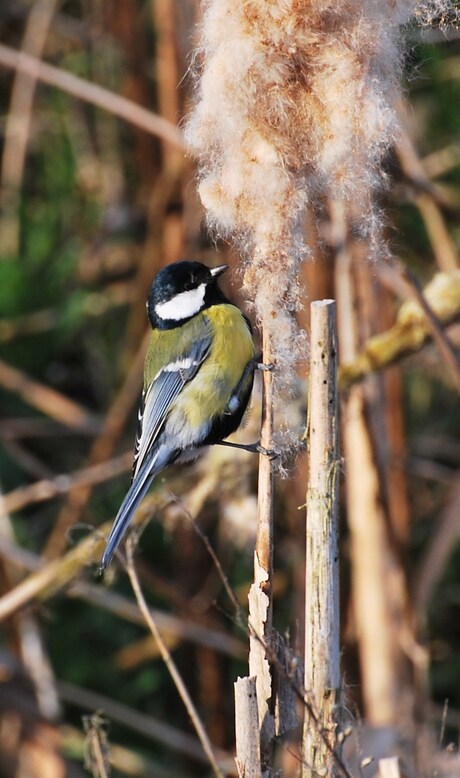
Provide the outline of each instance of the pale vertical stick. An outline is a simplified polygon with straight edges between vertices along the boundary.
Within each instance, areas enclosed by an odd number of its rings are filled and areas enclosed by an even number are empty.
[[[303,746],[303,776],[324,776],[331,769],[331,749],[335,749],[337,737],[337,714],[340,703],[340,643],[338,528],[338,430],[337,361],[336,305],[331,299],[311,303],[311,351],[309,428],[309,477],[307,497],[305,646],[305,692],[311,704],[315,720],[305,711]]]
[[[235,714],[236,736],[236,764],[240,778],[262,778],[261,764],[258,707],[257,699],[256,681],[254,677],[239,678],[235,683]]]
[[[374,460],[372,444],[366,422],[363,387],[355,386],[350,389],[344,414],[343,440],[347,474],[346,485],[347,514],[350,533],[350,557],[351,561],[353,602],[360,657],[363,695],[366,717],[373,726],[393,726],[396,716],[397,668],[395,662],[394,627],[391,616],[390,603],[390,594],[395,597],[389,584],[393,577],[384,513],[382,509],[378,475]]]
[[[379,769],[378,778],[401,778],[401,774],[399,760],[397,756],[386,758],[379,760]]]
[[[273,499],[273,482],[272,465],[269,457],[262,454],[259,459],[258,504],[258,520],[254,564],[254,580],[249,593],[249,622],[250,638],[249,669],[250,675],[256,677],[257,696],[260,732],[260,741],[262,768],[266,768],[270,762],[271,743],[274,733],[274,717],[272,711],[272,681],[270,665],[266,655],[265,646],[271,644],[272,618]],[[273,376],[269,369],[263,372],[263,391],[261,437],[261,445],[269,451],[273,446]],[[266,364],[271,364],[273,360],[273,349],[266,327],[263,327],[263,359]]]
[[[343,447],[346,465],[345,493],[349,531],[353,606],[360,659],[362,686],[366,717],[373,726],[391,726],[394,722],[395,708],[396,670],[394,652],[394,639],[389,600],[388,577],[391,571],[390,554],[384,514],[381,501],[380,488],[366,416],[364,387],[354,385],[347,394],[343,412]],[[353,287],[353,260],[359,261],[364,248],[349,242],[347,216],[344,202],[334,200],[331,204],[331,221],[334,231],[336,254],[336,267],[335,286],[337,294],[341,360],[344,365],[356,359],[358,339],[355,291]],[[352,256],[351,248],[356,256]]]

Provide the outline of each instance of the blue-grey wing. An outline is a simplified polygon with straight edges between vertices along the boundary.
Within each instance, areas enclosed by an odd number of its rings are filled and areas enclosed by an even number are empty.
[[[144,388],[138,414],[138,423],[132,477],[134,479],[157,439],[163,427],[172,403],[178,397],[184,386],[194,378],[209,353],[211,342],[211,333],[209,331],[186,352],[161,369],[150,384]]]

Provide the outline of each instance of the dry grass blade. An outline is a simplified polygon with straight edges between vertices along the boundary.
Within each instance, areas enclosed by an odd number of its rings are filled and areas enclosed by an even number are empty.
[[[156,641],[163,660],[173,680],[179,694],[192,721],[203,749],[208,758],[209,763],[216,778],[225,778],[219,766],[207,733],[170,653],[165,644],[145,600],[134,566],[132,551],[132,543],[127,544],[127,560],[126,569],[137,601],[146,623]]]

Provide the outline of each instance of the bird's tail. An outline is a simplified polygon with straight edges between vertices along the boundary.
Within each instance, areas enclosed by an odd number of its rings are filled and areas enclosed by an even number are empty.
[[[165,465],[163,457],[159,457],[158,453],[154,458],[150,457],[145,461],[134,479],[122,503],[116,516],[99,566],[99,572],[102,573],[111,561],[128,528],[131,519],[143,498],[147,492],[155,476]]]

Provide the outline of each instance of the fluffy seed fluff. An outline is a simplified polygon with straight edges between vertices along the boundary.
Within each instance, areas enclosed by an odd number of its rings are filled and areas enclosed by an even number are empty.
[[[360,206],[353,226],[378,252],[381,228],[380,214],[374,203],[374,194],[384,182],[381,160],[397,133],[395,104],[400,92],[401,64],[401,28],[418,14],[424,23],[452,8],[446,0],[321,0],[204,0],[196,73],[196,100],[186,128],[187,143],[199,160],[199,192],[213,234],[237,242],[245,259],[243,286],[276,351],[276,387],[287,389],[294,381],[296,361],[305,353],[305,343],[295,324],[294,313],[301,303],[297,277],[300,263],[307,253],[303,238],[305,208],[327,197]]]

